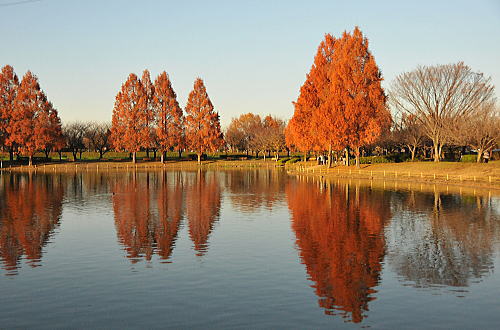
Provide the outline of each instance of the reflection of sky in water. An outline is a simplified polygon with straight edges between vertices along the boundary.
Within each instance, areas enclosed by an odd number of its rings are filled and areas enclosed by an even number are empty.
[[[40,327],[108,325],[118,327],[204,327],[208,324],[218,327],[322,327],[362,325],[380,327],[415,327],[424,317],[430,326],[489,327],[499,322],[497,293],[500,277],[493,271],[499,266],[500,218],[500,198],[468,194],[461,195],[404,190],[385,190],[360,183],[337,182],[330,184],[313,179],[288,178],[283,171],[253,170],[219,172],[144,172],[74,173],[49,175],[5,174],[0,175],[0,291],[5,303],[0,311],[1,326]]]

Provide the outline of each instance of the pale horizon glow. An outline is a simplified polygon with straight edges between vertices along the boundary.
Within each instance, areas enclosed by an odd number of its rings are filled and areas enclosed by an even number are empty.
[[[448,64],[463,61],[473,69],[491,77],[494,84],[500,89],[500,1],[422,1],[415,3],[396,1],[349,3],[338,1],[240,1],[184,1],[175,3],[163,1],[79,1],[43,0],[10,5],[14,0],[0,0],[0,28],[2,35],[0,66],[11,64],[20,78],[28,69],[38,76],[42,88],[58,110],[63,123],[78,120],[110,121],[115,97],[130,72],[140,76],[147,67],[153,79],[164,69],[169,75],[183,109],[196,77],[203,78],[210,97],[221,118],[222,127],[226,127],[232,118],[244,113],[271,114],[287,120],[293,115],[292,101],[296,100],[299,90],[312,63],[318,45],[326,32],[338,36],[345,30],[351,31],[357,24],[370,42],[370,48],[385,78],[383,85],[386,89],[397,74],[415,69],[418,65]]]

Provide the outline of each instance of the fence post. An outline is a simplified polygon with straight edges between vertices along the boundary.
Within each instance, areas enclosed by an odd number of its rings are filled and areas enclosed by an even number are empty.
[[[491,183],[492,182],[491,177],[490,175],[489,177],[489,183]]]

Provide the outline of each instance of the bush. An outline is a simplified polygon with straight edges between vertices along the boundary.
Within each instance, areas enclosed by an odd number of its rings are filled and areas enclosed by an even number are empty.
[[[281,159],[277,160],[277,163],[281,165],[285,164],[288,160],[289,160],[291,159],[286,157],[284,158],[279,158]]]
[[[477,160],[477,155],[471,154],[467,154],[469,155],[462,155],[461,160],[460,158],[460,162],[476,162]]]
[[[287,160],[286,164],[293,164],[299,161],[300,161],[300,157],[293,157],[295,158],[291,158]]]

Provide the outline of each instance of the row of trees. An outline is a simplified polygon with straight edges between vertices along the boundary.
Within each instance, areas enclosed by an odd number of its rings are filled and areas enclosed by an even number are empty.
[[[30,166],[34,155],[38,150],[43,151],[47,154],[52,150],[60,150],[64,145],[64,140],[62,135],[61,122],[56,109],[53,106],[40,86],[37,77],[29,71],[25,74],[20,82],[12,66],[7,65],[2,68],[0,75],[0,145],[7,148],[9,152],[11,161],[14,154],[20,152],[28,155]]]
[[[166,151],[177,150],[180,154],[184,148],[196,151],[199,163],[204,152],[217,150],[224,144],[223,135],[221,131],[219,117],[208,95],[202,79],[197,78],[188,99],[184,114],[176,99],[176,95],[166,72],[162,72],[152,84],[149,71],[145,70],[140,80],[136,74],[131,73],[117,95],[113,112],[111,131],[111,141],[115,149],[129,151],[133,156],[133,162],[136,162],[136,152],[143,148],[160,150],[162,163]]]
[[[237,118],[233,118],[225,134],[226,142],[232,151],[243,151],[247,153],[253,151],[257,156],[260,151],[266,158],[266,152],[269,156],[273,151],[278,159],[280,151],[286,149],[285,132],[286,122],[281,119],[269,115],[262,119],[260,116],[252,113],[246,113]]]

